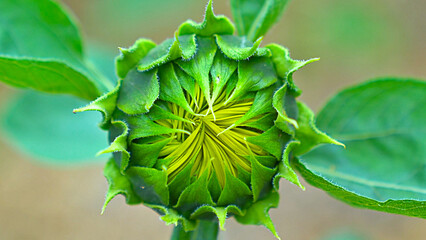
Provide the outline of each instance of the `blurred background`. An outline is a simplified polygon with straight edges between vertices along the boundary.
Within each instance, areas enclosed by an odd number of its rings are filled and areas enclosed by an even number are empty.
[[[303,91],[301,98],[316,111],[338,90],[372,78],[387,76],[401,76],[426,79],[426,0],[292,0],[279,23],[275,25],[266,37],[264,43],[276,42],[289,48],[294,59],[304,59],[320,57],[321,61],[311,64],[295,74],[295,81]],[[123,196],[118,197],[111,202],[103,217],[100,213],[107,187],[102,171],[104,159],[99,159],[89,166],[53,167],[34,159],[28,155],[17,150],[2,131],[0,135],[0,239],[13,240],[88,239],[169,239],[173,226],[166,227],[152,210],[142,206],[126,206]],[[365,239],[376,240],[390,240],[397,239],[426,240],[426,220],[354,208],[332,198],[325,193],[304,183],[307,188],[305,192],[283,180],[281,184],[281,200],[279,208],[269,211],[280,235],[287,240]],[[117,47],[129,47],[138,38],[143,37],[159,42],[171,37],[181,22],[189,18],[199,22],[203,19],[204,7],[208,0],[119,0],[67,0],[63,1],[79,20],[86,44],[86,52],[112,77],[114,73],[112,58],[119,53]],[[227,232],[220,232],[220,239],[275,239],[264,227],[239,225],[232,219],[227,222]],[[0,107],[4,109],[19,91],[0,84]],[[215,12],[231,17],[229,0],[215,0]],[[38,139],[32,139],[36,144]]]

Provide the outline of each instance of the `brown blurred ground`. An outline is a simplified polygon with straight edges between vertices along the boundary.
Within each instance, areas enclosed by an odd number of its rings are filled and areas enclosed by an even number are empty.
[[[322,60],[307,67],[295,75],[296,82],[304,92],[301,98],[316,110],[339,89],[377,76],[406,76],[426,79],[426,47],[424,42],[426,38],[426,23],[424,15],[426,2],[421,0],[380,0],[374,1],[356,0],[293,0],[279,24],[273,28],[264,42],[277,42],[288,47],[296,60],[319,56]],[[141,206],[127,206],[122,196],[111,202],[105,214],[101,217],[100,212],[107,186],[102,173],[102,166],[71,169],[56,169],[38,165],[28,157],[9,148],[6,139],[0,137],[0,240],[41,240],[150,239],[168,239],[172,229],[159,220],[158,215],[151,210]],[[305,192],[282,180],[281,185],[281,202],[279,208],[271,211],[272,217],[281,236],[288,240],[315,240],[333,229],[349,226],[378,240],[408,239],[413,240],[426,240],[426,220],[353,208],[330,197],[325,193],[308,185]],[[116,24],[99,24],[109,16],[94,6],[101,0],[68,0],[67,3],[80,19],[86,37],[109,46],[129,46],[137,37],[148,37],[158,42],[170,36],[180,23],[188,17],[200,21],[206,1],[192,0],[181,1],[186,4],[172,4],[173,13],[159,0],[160,10],[153,11],[142,9],[140,16],[118,15]],[[226,225],[227,231],[221,233],[220,239],[275,239],[268,231],[261,227],[240,225],[231,220]],[[215,0],[215,12],[230,15],[228,0]],[[0,84],[0,104],[14,92]],[[137,21],[137,25],[126,25],[126,21]],[[116,1],[118,7],[127,1]],[[148,12],[152,12],[147,19]]]

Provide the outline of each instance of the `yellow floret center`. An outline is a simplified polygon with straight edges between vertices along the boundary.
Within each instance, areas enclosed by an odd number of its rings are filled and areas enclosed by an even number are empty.
[[[224,90],[213,102],[213,111],[209,108],[208,103],[201,90],[197,85],[194,98],[187,94],[187,100],[191,107],[195,111],[195,115],[190,113],[174,103],[168,103],[170,109],[173,114],[190,121],[185,122],[176,120],[161,120],[155,121],[159,124],[171,128],[184,130],[190,134],[182,132],[171,133],[168,137],[173,138],[161,151],[159,157],[171,159],[167,169],[169,182],[175,178],[189,163],[193,162],[191,175],[199,177],[207,170],[210,174],[214,171],[221,186],[224,187],[226,171],[237,177],[238,177],[239,168],[251,173],[251,163],[248,156],[255,155],[264,155],[268,154],[262,148],[247,141],[247,137],[257,136],[262,133],[261,131],[243,126],[239,126],[233,127],[233,124],[248,112],[253,103],[253,99],[248,99],[226,103],[226,94]],[[246,121],[245,123],[255,121],[258,117]]]

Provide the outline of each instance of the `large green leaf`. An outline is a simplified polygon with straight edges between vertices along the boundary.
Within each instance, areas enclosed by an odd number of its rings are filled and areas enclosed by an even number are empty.
[[[116,86],[118,78],[116,73],[115,60],[119,52],[115,46],[106,45],[95,42],[90,42],[87,48],[87,56],[90,62],[105,76],[106,76],[109,81]]]
[[[295,164],[297,168],[309,183],[326,191],[335,197],[352,205],[393,213],[426,218],[426,82],[408,79],[384,79],[369,82],[343,91],[333,98],[318,115],[317,123],[318,127],[345,144],[347,149],[333,145],[322,146],[304,155]]]
[[[100,93],[92,82],[88,81],[87,77],[64,63],[55,61],[18,58],[0,57],[0,81],[1,81],[15,87],[30,88],[40,91],[51,93],[62,93],[69,94],[83,98],[83,99],[92,100]]]
[[[15,86],[32,88],[41,91],[52,93],[66,93],[90,100],[99,96],[99,90],[104,91],[113,85],[91,65],[85,58],[79,32],[72,20],[58,4],[49,0],[1,0],[0,5],[0,80]]]
[[[95,157],[96,152],[107,147],[107,138],[106,133],[99,129],[96,125],[101,119],[101,115],[94,112],[76,115],[72,113],[72,109],[84,105],[84,102],[69,96],[54,96],[31,92],[26,92],[12,103],[0,119],[2,119],[1,126],[11,144],[37,157],[40,161],[48,164],[63,165],[68,165],[103,161],[105,158]]]
[[[270,27],[278,20],[282,13],[285,7],[289,0],[231,0],[231,6],[232,12],[236,25],[239,35],[247,36],[248,40],[255,41],[260,37],[266,34]]]

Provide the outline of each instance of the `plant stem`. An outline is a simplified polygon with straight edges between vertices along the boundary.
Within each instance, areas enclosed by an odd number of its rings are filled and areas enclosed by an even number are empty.
[[[171,240],[216,240],[218,235],[219,226],[217,221],[199,220],[196,229],[193,231],[185,232],[182,225],[180,224],[175,227],[172,234]]]

